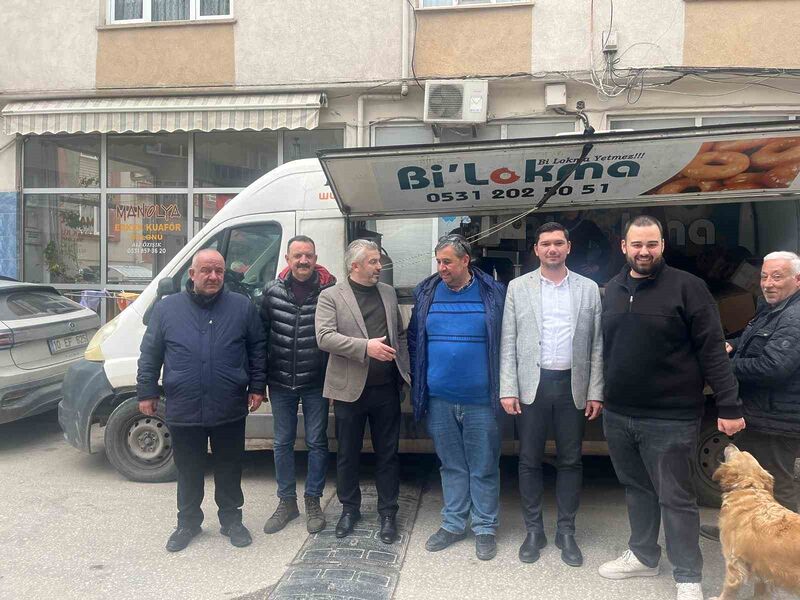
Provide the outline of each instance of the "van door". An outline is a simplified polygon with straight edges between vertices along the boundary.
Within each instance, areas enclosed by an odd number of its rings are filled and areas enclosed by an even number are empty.
[[[202,245],[200,249],[210,248],[218,250],[223,256],[226,264],[225,285],[229,290],[246,295],[256,303],[260,303],[260,298],[266,283],[277,277],[286,242],[295,235],[295,212],[258,214],[233,219],[220,226]],[[186,284],[191,260],[190,259],[173,278],[177,290],[183,290]]]

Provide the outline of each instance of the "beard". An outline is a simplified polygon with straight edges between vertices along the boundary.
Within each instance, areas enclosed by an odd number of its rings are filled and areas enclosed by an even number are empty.
[[[652,257],[652,260],[648,263],[642,264],[638,263],[631,257],[626,255],[626,259],[628,264],[633,271],[641,275],[649,275],[660,265],[663,260],[663,256],[656,257]]]

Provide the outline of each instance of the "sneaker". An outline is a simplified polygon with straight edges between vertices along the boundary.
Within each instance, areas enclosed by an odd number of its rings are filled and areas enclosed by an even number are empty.
[[[305,502],[305,511],[306,515],[307,531],[312,534],[318,533],[324,529],[326,525],[326,520],[320,505],[320,497],[315,497],[307,496],[304,498]]]
[[[704,600],[702,589],[700,583],[676,583],[677,593],[676,600]]]
[[[718,526],[708,525],[700,525],[700,536],[706,539],[719,542],[720,540],[720,531]]]
[[[272,534],[281,530],[292,520],[300,516],[296,498],[292,497],[290,498],[283,498],[279,499],[279,504],[272,516],[266,522],[263,529],[264,533],[268,534]]]
[[[219,530],[222,535],[230,538],[230,543],[236,547],[244,547],[249,546],[252,542],[252,538],[248,529],[239,521],[228,526],[224,526]]]
[[[178,552],[186,548],[195,536],[201,532],[201,528],[199,526],[195,527],[178,526],[174,532],[170,536],[166,545],[166,550],[169,552]]]
[[[640,577],[657,576],[659,573],[659,566],[651,568],[641,563],[636,557],[631,550],[626,550],[620,557],[612,561],[606,562],[599,567],[598,571],[601,576],[607,579],[619,580],[634,577]]]

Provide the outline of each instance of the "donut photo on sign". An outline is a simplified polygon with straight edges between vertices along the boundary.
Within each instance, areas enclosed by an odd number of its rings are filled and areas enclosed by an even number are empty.
[[[735,191],[777,188],[788,188],[800,172],[800,137],[770,138],[746,139],[703,143],[697,154],[679,173],[650,190],[646,194],[667,195],[690,193]]]

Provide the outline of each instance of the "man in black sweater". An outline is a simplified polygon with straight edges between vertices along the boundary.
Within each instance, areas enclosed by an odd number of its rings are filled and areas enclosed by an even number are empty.
[[[626,226],[621,247],[628,264],[606,287],[603,314],[605,397],[604,430],[615,471],[625,488],[631,532],[628,550],[619,558],[601,565],[600,576],[612,579],[657,575],[661,549],[657,542],[663,517],[667,554],[673,568],[678,600],[701,600],[702,557],[699,545],[699,515],[691,474],[692,457],[695,453],[705,401],[703,391],[706,382],[711,386],[717,406],[719,430],[730,436],[745,427],[737,384],[725,351],[724,338],[716,305],[704,282],[691,274],[668,267],[663,260],[663,229],[656,219],[642,214]]]
[[[321,532],[326,523],[320,504],[326,477],[328,454],[327,432],[329,404],[322,394],[323,375],[326,357],[316,344],[315,313],[320,292],[336,283],[336,278],[318,263],[314,241],[307,236],[299,235],[288,240],[286,258],[287,266],[276,279],[265,286],[261,304],[261,316],[267,338],[267,380],[274,424],[274,456],[279,504],[264,526],[264,532],[270,534],[278,532],[299,515],[296,489],[294,449],[298,422],[298,406],[302,401],[305,442],[308,449],[308,465],[304,497],[307,530],[311,533]]]

